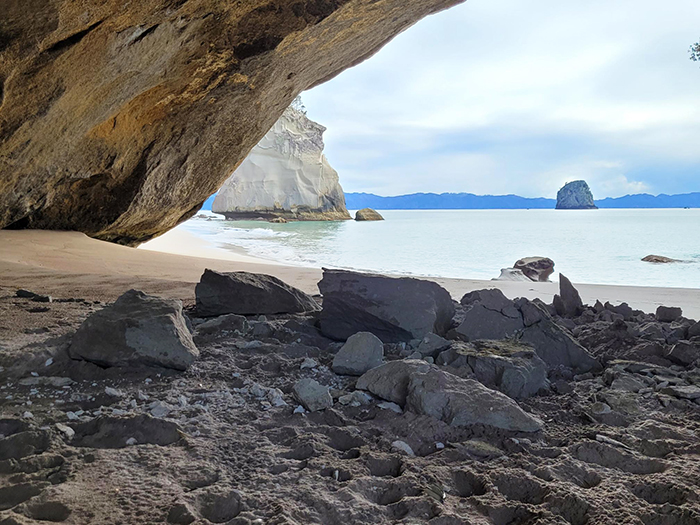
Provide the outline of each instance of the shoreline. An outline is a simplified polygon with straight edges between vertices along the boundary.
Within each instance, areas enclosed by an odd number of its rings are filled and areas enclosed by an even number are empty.
[[[82,297],[93,300],[112,301],[130,288],[138,288],[146,292],[180,299],[187,304],[194,303],[194,287],[206,267],[220,271],[243,271],[271,274],[309,294],[318,295],[317,283],[322,277],[322,269],[287,265],[232,252],[225,258],[217,256],[221,250],[212,250],[205,241],[185,232],[177,232],[165,239],[159,238],[147,248],[131,248],[93,239],[81,233],[37,230],[0,230],[0,243],[3,247],[0,257],[0,292],[7,294],[23,288],[61,298]],[[625,301],[633,308],[653,313],[659,305],[682,307],[685,317],[700,319],[700,289],[587,284],[574,283],[585,303],[594,304],[596,300],[617,304]],[[456,301],[467,292],[485,288],[500,288],[507,297],[539,298],[549,303],[558,291],[558,282],[545,283],[439,278],[428,278],[447,289]],[[193,256],[192,248],[203,251],[208,257]],[[200,249],[192,239],[201,241]]]

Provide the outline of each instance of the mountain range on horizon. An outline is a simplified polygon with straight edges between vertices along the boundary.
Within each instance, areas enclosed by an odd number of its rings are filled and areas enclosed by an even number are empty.
[[[384,210],[401,209],[555,209],[556,199],[544,198],[527,198],[511,194],[507,195],[477,195],[469,193],[418,193],[386,197],[368,193],[356,193],[350,192],[345,194],[347,209],[359,209],[367,207]],[[693,192],[684,194],[668,195],[633,194],[615,198],[606,198],[594,201],[599,208],[700,208],[700,192]]]

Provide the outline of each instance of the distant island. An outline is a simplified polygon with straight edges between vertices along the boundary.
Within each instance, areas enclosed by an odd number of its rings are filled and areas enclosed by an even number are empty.
[[[583,179],[566,183],[557,193],[556,209],[561,210],[576,210],[597,209],[592,193],[587,183]]]
[[[345,193],[346,203],[347,208],[354,210],[368,207],[381,210],[407,209],[554,209],[556,205],[556,199],[543,198],[528,198],[515,195],[477,195],[469,193],[417,193],[406,195],[384,197],[369,193]],[[595,205],[600,208],[700,208],[700,191],[686,194],[669,195],[661,194],[656,196],[648,194],[639,194],[596,200]]]

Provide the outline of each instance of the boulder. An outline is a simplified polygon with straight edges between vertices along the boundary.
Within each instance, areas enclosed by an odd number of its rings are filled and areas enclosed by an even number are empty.
[[[601,364],[582,346],[577,342],[565,331],[548,318],[544,318],[538,322],[524,329],[518,336],[518,341],[532,345],[538,355],[547,365],[549,369],[563,366],[571,369],[578,374],[592,371],[596,372],[602,369]]]
[[[640,259],[644,262],[648,262],[658,264],[663,264],[667,263],[680,262],[679,260],[663,256],[657,255],[648,255]]]
[[[545,282],[549,281],[549,277],[554,271],[554,261],[548,258],[536,256],[537,257],[527,257],[517,260],[513,268],[519,270],[532,281],[539,282]]]
[[[320,315],[320,329],[323,334],[334,339],[343,340],[360,331],[371,332],[385,342],[408,342],[414,339],[420,339],[430,332],[443,336],[450,327],[455,308],[449,293],[435,282],[405,277],[398,278],[339,270],[324,269],[323,278],[318,285],[323,297],[323,308]]]
[[[439,352],[449,347],[452,343],[452,342],[434,333],[428,333],[420,342],[417,348],[417,352],[419,352],[422,357],[436,357]]]
[[[700,322],[695,322],[695,323],[691,325],[688,329],[688,337],[700,337]]]
[[[384,352],[383,344],[381,340],[371,333],[367,332],[360,332],[350,337],[333,359],[332,368],[335,373],[345,375],[353,375],[360,376],[369,370],[381,365],[383,360]]]
[[[298,381],[293,387],[293,393],[295,397],[309,412],[313,412],[323,410],[332,407],[333,401],[328,387],[320,384],[315,380],[309,378],[305,378]]]
[[[522,270],[513,268],[501,268],[499,277],[493,279],[493,280],[504,281],[522,281],[531,282],[532,280],[525,275]]]
[[[678,320],[682,315],[682,309],[679,307],[675,307],[659,306],[656,311],[656,317],[657,321],[662,322],[672,322]]]
[[[557,314],[561,316],[572,317],[580,315],[583,310],[583,303],[579,294],[568,278],[560,273],[559,286],[560,290],[559,294],[554,296],[553,304]]]
[[[381,221],[385,219],[378,213],[374,210],[370,208],[364,208],[356,212],[355,221]]]
[[[595,205],[592,193],[587,183],[582,180],[579,180],[567,183],[558,191],[557,198],[556,209],[580,210],[589,209],[598,209]]]
[[[455,330],[461,339],[467,341],[471,341],[481,339],[502,339],[513,336],[525,327],[522,317],[519,311],[512,311],[508,310],[509,315],[504,314],[500,309],[493,309],[483,304],[479,303],[474,305],[465,312],[464,319]]]
[[[237,331],[244,333],[247,331],[249,326],[246,318],[240,315],[234,314],[227,314],[206,321],[198,325],[196,329],[197,335],[208,335],[215,334],[226,331],[228,332]]]
[[[514,399],[526,398],[549,389],[549,382],[547,378],[547,366],[538,356],[532,347],[511,341],[478,341],[472,344],[456,343],[449,349],[438,355],[437,364],[456,367],[467,367],[480,383],[495,389]]]
[[[386,363],[367,372],[359,378],[356,384],[356,388],[366,390],[379,397],[388,401],[396,403],[402,406],[405,404],[408,393],[408,386],[411,375],[425,372],[436,367],[427,363],[422,360],[410,360],[399,360]]]
[[[700,360],[700,345],[694,344],[687,341],[678,341],[668,352],[666,357],[671,361],[682,366],[687,366],[692,364],[695,362]]]
[[[232,313],[242,315],[300,313],[320,310],[320,306],[310,296],[275,277],[263,274],[258,274],[246,272],[237,272],[223,273],[206,269],[195,289],[197,309],[198,314],[205,317]]]
[[[151,296],[137,290],[130,290],[117,299],[114,304],[90,315],[83,323],[73,337],[69,350],[70,356],[74,359],[82,359],[107,367],[117,366],[152,365],[181,370],[187,369],[199,355],[182,313],[182,305],[180,301]]]
[[[490,389],[471,379],[464,379],[438,369],[432,368],[425,372],[411,374],[408,385],[408,394],[406,398],[406,409],[416,413],[432,416],[452,426],[459,427],[480,424],[504,430],[526,432],[537,432],[543,428],[543,423],[535,417],[524,412],[515,401],[501,393]]]

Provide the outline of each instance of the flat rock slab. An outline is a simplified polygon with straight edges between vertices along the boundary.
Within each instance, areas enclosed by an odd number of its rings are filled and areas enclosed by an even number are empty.
[[[120,296],[114,304],[90,315],[79,328],[73,338],[69,351],[70,356],[74,359],[82,359],[105,367],[146,365],[184,370],[188,368],[199,355],[182,313],[182,303],[178,300],[165,299],[134,290],[130,290]]]
[[[273,276],[244,272],[236,272],[224,273],[206,269],[195,289],[197,309],[198,314],[204,317],[227,314],[256,315],[296,313],[310,312],[320,310],[320,306],[308,295]]]
[[[335,373],[343,375],[353,375],[360,376],[369,370],[381,365],[384,357],[384,350],[382,341],[370,332],[360,332],[350,337],[334,358],[332,368]]]
[[[431,331],[442,336],[449,329],[455,310],[450,294],[435,282],[406,277],[396,278],[373,274],[324,269],[323,278],[318,285],[323,297],[323,308],[320,318],[320,327],[323,334],[336,340],[345,340],[359,331],[371,332],[385,342],[408,342],[414,339],[421,339]]]

